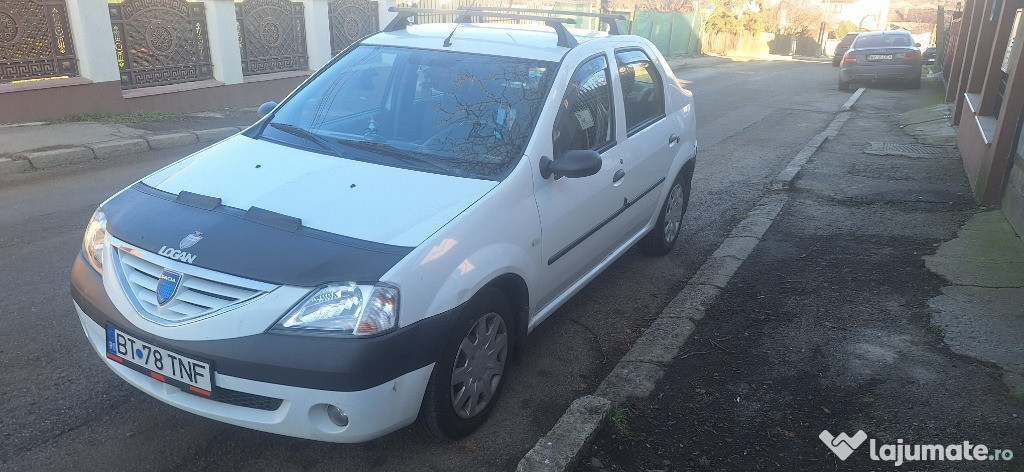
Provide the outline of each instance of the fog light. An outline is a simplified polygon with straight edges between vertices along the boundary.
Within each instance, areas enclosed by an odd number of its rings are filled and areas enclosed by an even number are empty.
[[[336,406],[332,405],[327,405],[327,414],[330,420],[335,424],[340,427],[346,427],[349,422],[349,418],[341,409]]]

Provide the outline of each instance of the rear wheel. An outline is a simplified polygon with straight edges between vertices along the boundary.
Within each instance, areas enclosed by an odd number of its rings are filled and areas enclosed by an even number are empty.
[[[847,82],[843,81],[840,77],[838,84],[838,89],[841,91],[849,91],[850,89],[850,82]]]
[[[654,228],[639,241],[638,247],[644,254],[653,255],[664,255],[670,252],[677,241],[681,225],[681,219],[687,208],[690,194],[690,183],[692,176],[692,167],[684,166],[673,182]]]
[[[919,75],[909,81],[909,87],[915,89],[921,89],[922,77]]]
[[[499,290],[489,287],[482,290],[465,305],[444,346],[430,378],[420,410],[419,425],[429,435],[438,439],[458,439],[469,435],[483,423],[494,408],[503,387],[514,336],[512,309],[506,296]]]

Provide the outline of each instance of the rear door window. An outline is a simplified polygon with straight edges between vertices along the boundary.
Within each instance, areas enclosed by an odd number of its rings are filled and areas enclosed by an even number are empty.
[[[627,133],[631,134],[660,119],[665,116],[665,98],[663,81],[657,69],[647,55],[641,50],[616,51],[616,57],[623,98]]]

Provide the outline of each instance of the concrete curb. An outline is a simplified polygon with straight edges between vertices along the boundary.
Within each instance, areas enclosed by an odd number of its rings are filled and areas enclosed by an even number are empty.
[[[788,187],[798,172],[807,161],[826,140],[832,138],[851,116],[848,109],[840,112],[826,129],[814,137],[775,178],[772,184],[773,189],[783,189]],[[848,103],[842,107],[846,109],[848,104],[852,109],[852,104]],[[861,95],[855,94],[857,99]],[[863,88],[857,92],[863,91]]]
[[[103,159],[141,153],[151,150],[164,149],[198,143],[208,143],[218,141],[240,132],[244,127],[227,127],[204,130],[190,131],[144,136],[140,138],[114,140],[98,143],[50,150],[26,151],[7,157],[0,158],[0,176],[45,169],[96,159]]]
[[[22,153],[22,155],[31,165],[32,169],[45,169],[69,164],[94,158],[95,156],[92,149],[84,147],[73,147],[54,150]]]
[[[26,160],[16,160],[9,158],[0,158],[0,175],[5,174],[10,174],[23,172],[31,168],[30,163]]]
[[[738,269],[749,256],[781,211],[788,199],[784,193],[770,192],[759,200],[741,223],[737,224],[716,250],[702,265],[686,285],[663,310],[641,337],[601,383],[593,394],[577,399],[549,432],[537,442],[518,464],[517,472],[562,472],[572,467],[582,451],[593,438],[615,405],[632,398],[645,398],[652,392],[668,366],[681,351],[687,339],[696,327],[695,322],[701,319]],[[827,128],[812,139],[774,180],[773,185],[780,183],[786,188],[807,161],[828,138],[833,137],[850,117],[849,111],[865,90],[861,88],[836,116]]]
[[[840,109],[841,112],[846,111],[850,111],[853,107],[856,102],[865,91],[867,89],[864,87],[860,87]]]
[[[571,466],[586,443],[590,441],[611,410],[612,404],[608,400],[594,396],[584,396],[574,401],[553,430],[546,436],[540,439],[518,465],[517,471],[521,472],[539,470],[564,470]],[[576,427],[582,425],[590,427],[586,429]]]
[[[95,157],[101,159],[128,155],[146,151],[150,149],[147,141],[143,139],[123,139],[121,140],[110,141],[86,146],[93,150]]]

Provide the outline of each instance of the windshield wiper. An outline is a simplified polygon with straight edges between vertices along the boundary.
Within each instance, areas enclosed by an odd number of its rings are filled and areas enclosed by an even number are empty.
[[[316,144],[322,148],[329,151],[337,157],[343,157],[342,153],[323,138],[307,130],[290,124],[274,122],[269,122],[270,126],[287,133],[303,138]]]
[[[345,145],[375,151],[382,151],[387,155],[398,159],[408,163],[414,162],[424,164],[450,174],[452,170],[435,163],[430,160],[420,156],[418,153],[397,147],[393,145],[381,142],[342,138],[337,140],[337,142]]]

